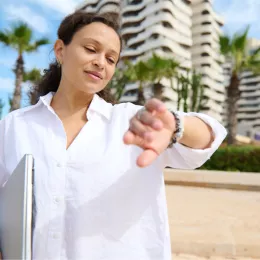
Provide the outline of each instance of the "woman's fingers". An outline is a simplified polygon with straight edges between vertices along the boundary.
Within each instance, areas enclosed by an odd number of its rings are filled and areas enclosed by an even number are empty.
[[[146,133],[144,138],[137,135],[132,132],[133,131],[128,130],[125,134],[123,138],[124,143],[130,145],[128,144],[135,145],[136,145],[142,148],[146,145],[149,140],[146,140],[150,138],[150,134],[147,139],[146,135]]]
[[[156,111],[160,113],[160,112],[164,112],[166,109],[166,108],[165,104],[161,101],[157,99],[153,98],[149,100],[148,100],[145,105],[145,108],[149,111],[151,112]]]
[[[134,133],[134,134],[139,136],[143,138],[144,138],[144,135],[147,130],[147,127],[135,117],[133,117],[130,122],[129,130]]]
[[[137,113],[130,121],[130,125],[128,131],[132,133],[126,133],[124,137],[124,142],[127,144],[133,144],[137,145],[141,147],[149,142],[153,141],[153,132],[154,130],[158,131],[162,129],[163,128],[163,124],[161,120],[157,118],[152,114],[154,113],[149,112],[144,109],[140,109]]]
[[[145,167],[149,165],[157,158],[158,154],[154,150],[150,149],[147,149],[145,150],[141,153],[137,159],[137,165],[140,167]]]
[[[163,126],[162,121],[158,119],[151,113],[145,110],[141,110],[137,116],[137,119],[142,123],[154,129],[155,130],[160,130]]]

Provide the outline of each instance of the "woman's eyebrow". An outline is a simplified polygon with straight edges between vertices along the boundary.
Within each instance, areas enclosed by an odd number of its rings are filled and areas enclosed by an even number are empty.
[[[98,45],[102,45],[100,42],[92,38],[86,37],[82,38],[85,40],[91,41],[97,44]]]

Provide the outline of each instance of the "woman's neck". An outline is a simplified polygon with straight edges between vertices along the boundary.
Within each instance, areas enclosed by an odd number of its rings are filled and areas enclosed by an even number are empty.
[[[83,92],[77,90],[71,91],[66,91],[65,89],[59,88],[53,97],[53,98],[51,102],[51,106],[54,110],[61,120],[65,118],[72,117],[81,117],[79,118],[85,117],[88,108],[92,100],[94,95],[92,94],[87,94]]]

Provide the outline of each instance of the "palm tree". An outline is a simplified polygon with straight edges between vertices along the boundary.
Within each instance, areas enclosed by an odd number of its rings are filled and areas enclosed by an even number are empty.
[[[33,35],[32,31],[24,22],[20,22],[15,25],[9,30],[0,31],[0,42],[4,43],[5,45],[10,47],[16,50],[18,54],[14,71],[16,76],[14,93],[11,102],[10,112],[19,108],[20,108],[21,98],[21,86],[23,81],[24,63],[23,54],[26,52],[33,52],[37,50],[41,46],[49,43],[48,39],[44,38],[34,41],[32,41]]]
[[[109,82],[108,87],[109,88],[111,93],[114,97],[117,102],[119,102],[122,96],[126,85],[131,82],[131,80],[129,76],[130,73],[127,72],[128,69],[133,69],[130,67],[134,66],[129,62],[125,61],[122,68],[117,68],[111,81]]]
[[[127,61],[126,62],[126,68],[125,73],[126,77],[128,77],[131,82],[135,82],[137,81],[139,82],[138,93],[138,97],[136,102],[134,103],[140,105],[144,105],[145,103],[144,88],[145,82],[148,82],[149,80],[149,69],[146,62],[142,61],[137,62],[136,64],[132,64],[131,62]]]
[[[240,92],[239,88],[241,77],[241,73],[246,70],[250,70],[256,73],[260,73],[260,62],[259,58],[260,48],[256,49],[253,53],[249,53],[247,49],[248,34],[249,28],[248,26],[243,33],[235,33],[232,37],[226,36],[220,36],[219,40],[221,53],[226,57],[227,61],[230,61],[232,68],[231,67],[230,81],[227,87],[227,94],[228,118],[228,122],[227,126],[228,130],[228,135],[227,140],[228,144],[234,144],[236,139],[237,127],[237,117],[238,101],[240,98]]]
[[[191,105],[190,110],[196,112],[200,112],[204,106],[205,106],[208,101],[208,98],[204,96],[204,93],[205,87],[202,83],[202,74],[198,73],[194,70],[192,70],[191,79],[190,77],[191,96]]]
[[[189,78],[188,73],[187,71],[187,76],[181,75],[179,75],[177,79],[178,83],[177,83],[179,88],[180,85],[180,87],[177,92],[179,96],[178,97],[178,107],[180,106],[180,102],[183,101],[183,111],[185,112],[189,112],[188,109],[188,101],[190,85],[190,81]]]
[[[172,80],[173,78],[176,74],[176,70],[180,64],[173,59],[166,59],[157,55],[154,53],[151,58],[146,61],[147,65],[149,69],[150,79],[153,83],[153,88],[154,96],[162,101],[163,97],[163,86],[160,81],[164,78],[166,78],[170,80],[172,87]]]
[[[177,110],[179,110],[182,102],[184,112],[200,112],[202,109],[206,104],[208,100],[208,98],[204,96],[204,91],[205,87],[202,83],[202,74],[198,73],[194,70],[190,71],[191,70],[186,70],[187,74],[185,75],[181,74],[177,75],[177,88],[173,88],[173,90],[177,92]]]
[[[40,70],[35,68],[30,71],[26,72],[24,71],[23,77],[23,81],[26,82],[30,82],[32,85],[28,93],[29,98],[30,100],[30,104],[33,105],[37,103],[38,95],[37,97],[37,92],[35,88],[37,84],[40,80],[42,76]]]

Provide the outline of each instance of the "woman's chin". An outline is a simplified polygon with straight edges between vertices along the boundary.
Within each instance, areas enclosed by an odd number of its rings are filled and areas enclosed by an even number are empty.
[[[93,95],[99,92],[105,88],[88,87],[90,86],[86,87],[88,88],[84,88],[80,89],[84,94]]]

